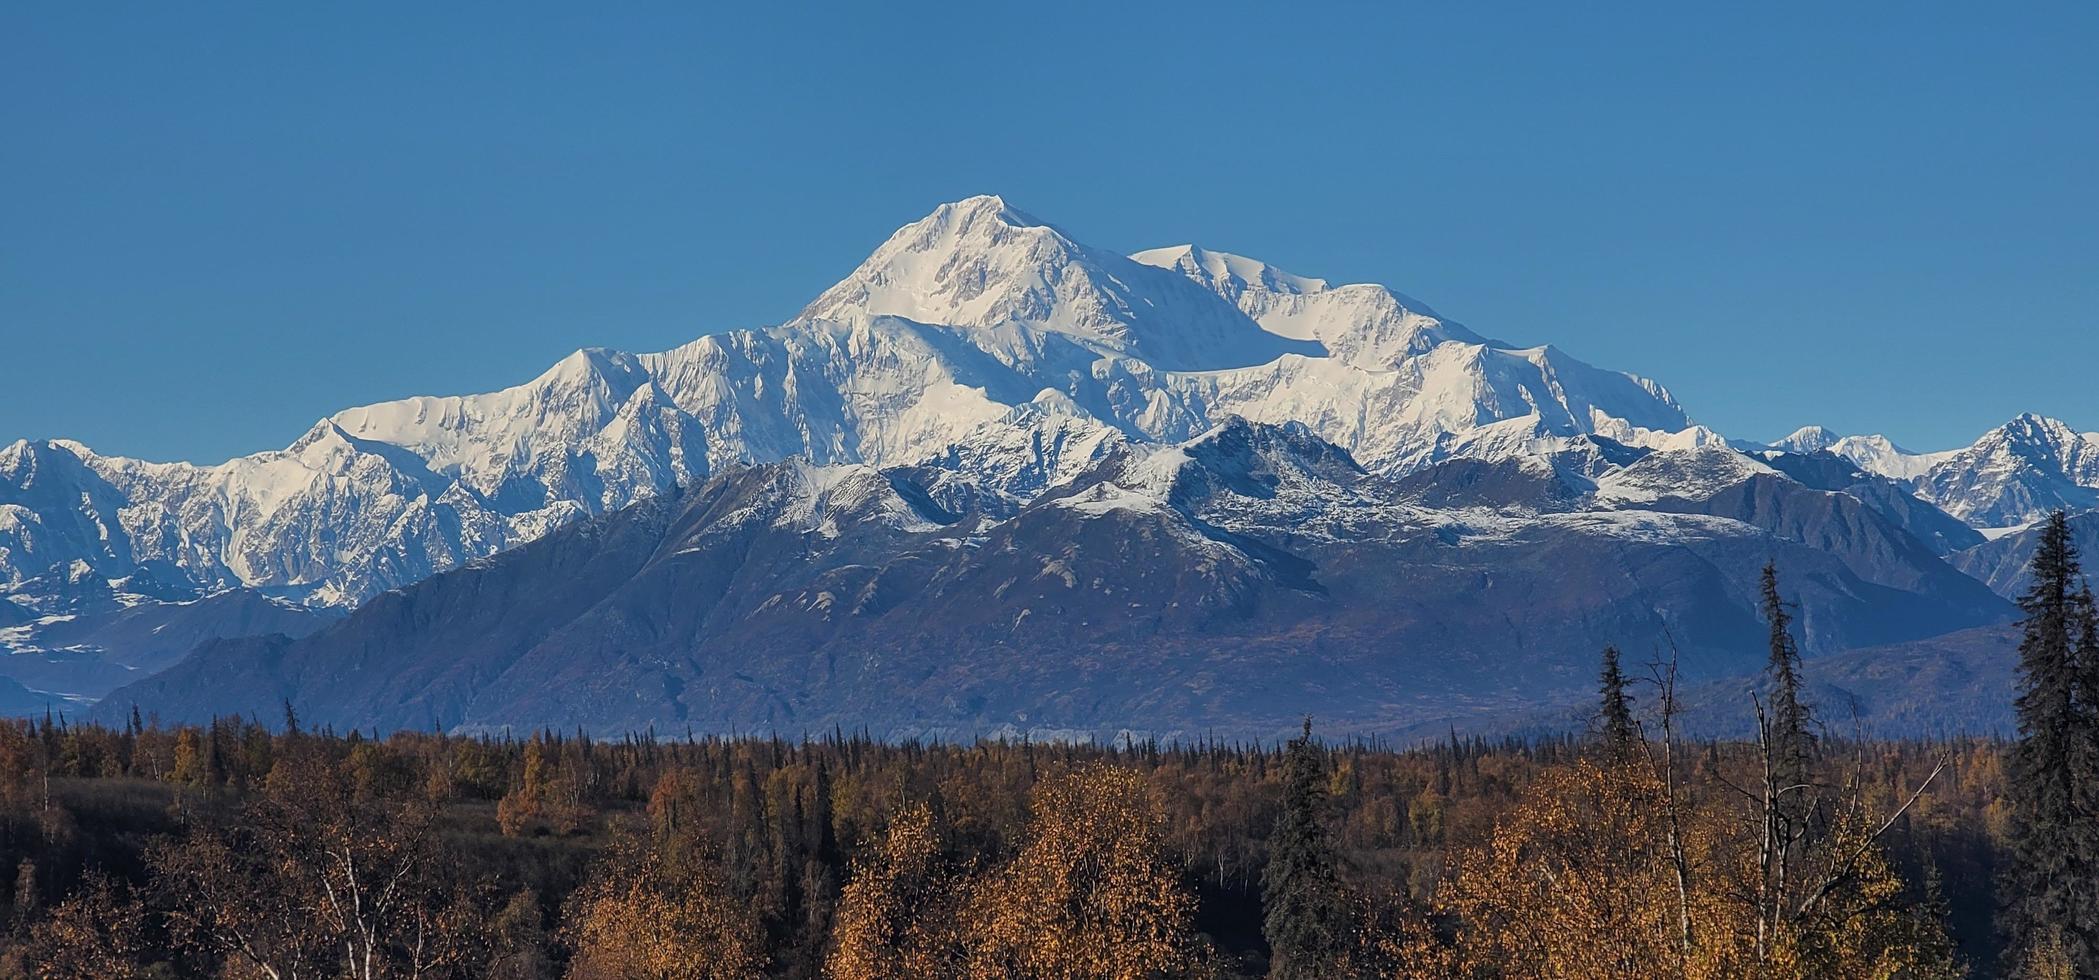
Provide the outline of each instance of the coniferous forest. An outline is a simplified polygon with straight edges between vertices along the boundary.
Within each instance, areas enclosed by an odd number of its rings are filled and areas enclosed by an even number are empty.
[[[2037,550],[2025,610],[2018,737],[1896,742],[1853,739],[1809,702],[1783,580],[1767,567],[1762,596],[1771,654],[1751,740],[1690,739],[1674,698],[1674,666],[1600,650],[1595,721],[1583,735],[1521,742],[1460,739],[1411,748],[1321,742],[1315,726],[1284,744],[884,744],[841,732],[807,742],[546,732],[502,739],[307,730],[294,714],[167,729],[137,718],[120,730],[47,719],[0,725],[0,977],[992,978],[1343,977],[2060,978],[2099,976],[2099,615],[2060,514]]]

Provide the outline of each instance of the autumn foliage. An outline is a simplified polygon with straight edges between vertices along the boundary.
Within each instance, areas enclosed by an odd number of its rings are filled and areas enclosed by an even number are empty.
[[[1616,754],[1593,741],[1453,742],[1399,752],[1366,745],[1276,746],[883,745],[862,739],[584,742],[543,732],[521,740],[271,733],[247,722],[175,730],[0,724],[0,852],[11,875],[0,976],[425,977],[1153,978],[1265,975],[1269,935],[1286,936],[1321,975],[1396,977],[1942,977],[1997,956],[1990,888],[2004,852],[2003,745],[1989,742],[1824,745],[1817,755],[1814,831],[1791,847],[1788,909],[1773,919],[1758,910],[1758,745],[1744,742],[1679,744],[1669,762],[1658,738]],[[503,799],[538,799],[558,785],[575,820],[505,821]],[[1880,826],[1944,760],[1944,768],[1891,826]],[[1267,873],[1288,837],[1293,871]]]
[[[660,838],[648,841],[619,841],[596,875],[573,897],[565,939],[574,952],[567,975],[575,980],[742,980],[764,976],[757,924],[749,909],[737,903],[696,841]]]

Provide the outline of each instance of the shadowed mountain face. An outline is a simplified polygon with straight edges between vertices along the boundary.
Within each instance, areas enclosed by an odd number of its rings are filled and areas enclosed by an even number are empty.
[[[2019,630],[2015,623],[1999,623],[1925,638],[1850,650],[1805,661],[1803,673],[1804,691],[1814,728],[1830,737],[1921,738],[2015,734]],[[1756,737],[1755,697],[1769,704],[1770,682],[1760,669],[1716,679],[1693,679],[1679,688],[1680,725],[1689,737],[1736,739]],[[1542,736],[1591,731],[1596,723],[1597,700],[1593,690],[1571,694],[1550,705],[1532,704],[1497,714],[1485,714],[1449,722],[1464,734]],[[1645,657],[1627,663],[1636,710],[1653,729],[1658,725],[1654,659]],[[1451,729],[1432,724],[1399,731],[1400,739],[1440,739]]]
[[[0,675],[29,689],[40,714],[45,704],[67,711],[178,662],[202,642],[229,636],[281,634],[303,637],[340,616],[272,598],[254,590],[237,589],[205,594],[190,588],[164,568],[142,566],[121,579],[106,579],[82,561],[23,583],[0,601]]]
[[[2029,567],[2043,530],[2036,526],[2001,536],[1951,556],[1950,560],[1954,566],[1983,582],[2003,596],[2014,600],[2031,586]],[[2072,540],[2083,560],[2087,575],[2099,570],[2094,563],[2099,561],[2099,512],[2075,515],[2069,518]]]
[[[1779,562],[1812,654],[1921,638],[2005,619],[2009,606],[1856,500],[1759,474],[1696,501],[1560,513],[1488,508],[1431,511],[1306,428],[1232,421],[1180,446],[1124,448],[1007,517],[950,510],[908,472],[784,463],[730,471],[683,495],[659,497],[376,599],[342,622],[306,638],[223,641],[158,676],[114,693],[101,710],[127,715],[132,704],[168,719],[272,711],[288,698],[306,719],[346,727],[486,730],[544,725],[612,730],[802,733],[862,727],[879,736],[1202,734],[1273,736],[1313,712],[1336,732],[1401,731],[1454,716],[1487,715],[1590,686],[1594,653],[1607,642],[1639,650],[1675,639],[1693,678],[1751,670],[1763,654],[1753,580],[1765,560]]]
[[[1806,454],[1772,453],[1760,457],[1771,467],[1802,485],[1822,490],[1843,492],[1861,501],[1942,556],[1983,543],[1983,534],[1937,507],[1917,497],[1900,482],[1867,471],[1848,460],[1825,451]]]

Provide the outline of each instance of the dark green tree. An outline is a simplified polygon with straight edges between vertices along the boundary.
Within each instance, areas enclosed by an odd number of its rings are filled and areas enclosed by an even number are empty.
[[[1350,944],[1349,902],[1338,877],[1337,858],[1325,823],[1328,802],[1324,754],[1312,738],[1310,718],[1306,719],[1302,735],[1288,743],[1284,763],[1284,797],[1263,877],[1264,933],[1271,948],[1270,977],[1309,980],[1345,975]]]
[[[1622,762],[1632,757],[1638,745],[1639,735],[1631,711],[1632,698],[1626,693],[1626,679],[1621,668],[1619,651],[1613,646],[1605,646],[1600,681],[1601,702],[1598,723],[1605,748],[1613,762]]]
[[[2030,566],[2032,585],[2019,601],[2022,609],[2018,699],[2019,738],[2011,753],[2008,795],[2011,806],[2012,866],[2008,882],[2008,922],[2015,951],[2058,942],[2080,976],[2099,976],[2099,807],[2094,806],[2099,791],[2099,689],[2093,678],[2099,665],[2099,620],[2064,514],[2057,511],[2046,521]]]
[[[1761,574],[1761,608],[1768,627],[1769,658],[1766,669],[1771,688],[1771,703],[1767,725],[1767,748],[1772,758],[1774,783],[1780,787],[1802,787],[1806,782],[1815,739],[1810,729],[1810,714],[1801,690],[1801,652],[1791,630],[1792,617],[1779,592],[1775,563],[1767,563]],[[1790,794],[1798,798],[1803,791],[1794,788]]]

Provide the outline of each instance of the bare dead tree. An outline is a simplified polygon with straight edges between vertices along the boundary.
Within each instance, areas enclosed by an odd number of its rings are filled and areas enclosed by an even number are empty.
[[[1659,717],[1662,735],[1660,765],[1667,847],[1677,893],[1677,927],[1682,968],[1688,970],[1693,951],[1693,926],[1691,910],[1691,873],[1684,833],[1681,794],[1676,757],[1678,738],[1676,723],[1679,707],[1676,694],[1680,654],[1672,636],[1665,628],[1669,652],[1666,662],[1658,656],[1649,666],[1651,676],[1658,689]],[[1644,729],[1640,736],[1645,743]]]

